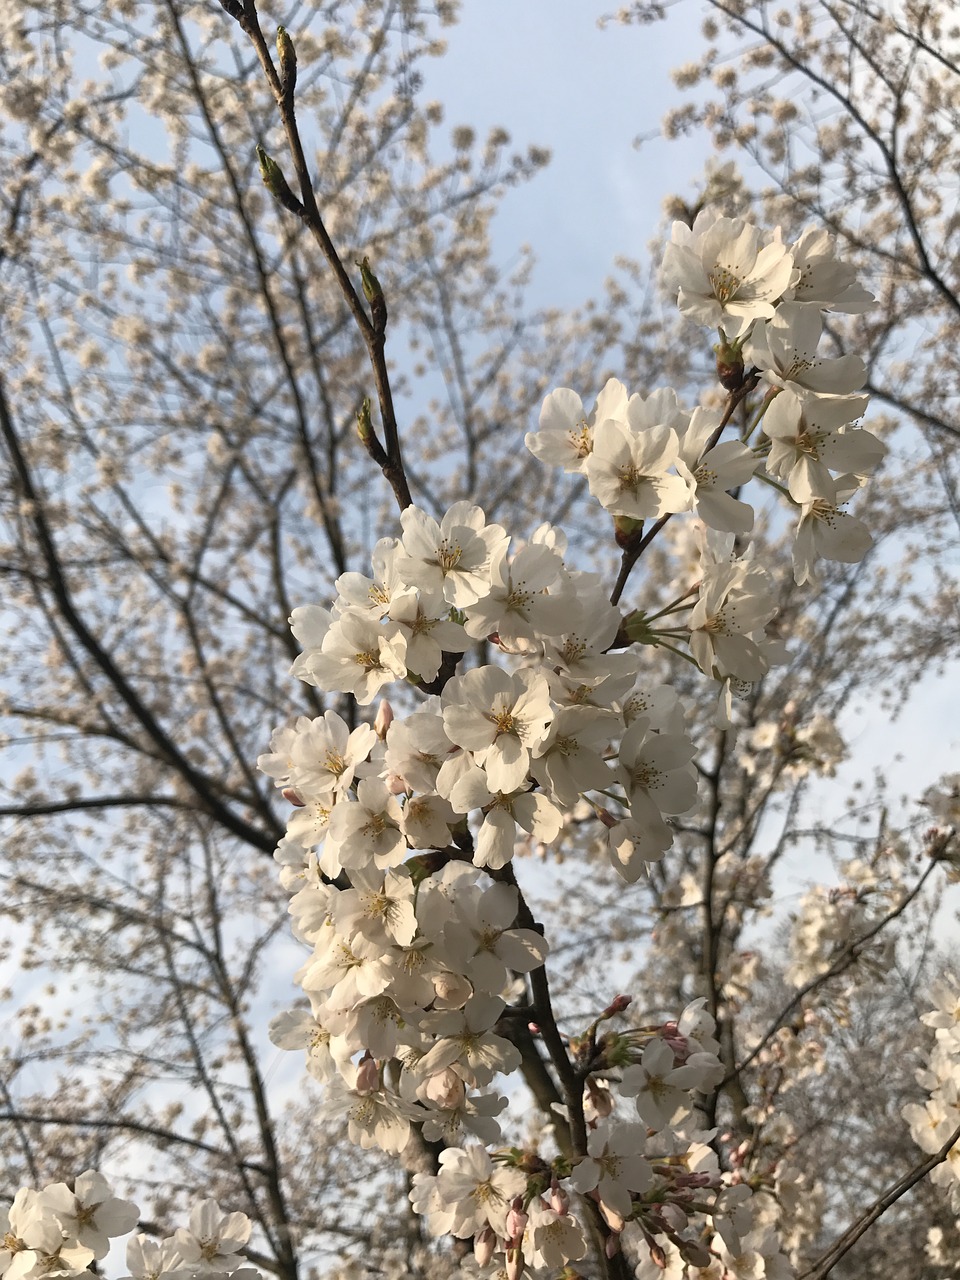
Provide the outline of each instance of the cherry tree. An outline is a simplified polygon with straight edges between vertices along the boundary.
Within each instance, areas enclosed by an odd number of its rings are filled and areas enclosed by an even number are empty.
[[[45,1180],[112,1162],[151,1211],[127,1257],[133,1275],[228,1273],[244,1262],[285,1275],[337,1252],[378,1274],[695,1274],[824,1273],[928,1172],[943,1185],[924,1222],[931,1266],[948,1256],[955,1134],[955,980],[932,985],[886,1045],[925,1044],[920,1078],[899,1077],[868,1106],[894,1107],[896,1177],[847,1140],[837,1174],[820,1166],[824,1132],[843,1144],[850,1115],[820,1103],[817,1081],[854,1055],[839,1034],[909,965],[908,991],[924,987],[922,911],[952,872],[956,780],[929,791],[927,831],[799,829],[805,791],[846,754],[835,717],[872,680],[914,682],[942,649],[905,656],[890,644],[902,592],[883,554],[907,528],[935,543],[943,518],[915,467],[909,493],[867,409],[861,330],[880,287],[817,222],[796,228],[751,217],[739,188],[718,198],[718,176],[670,228],[661,279],[676,322],[524,322],[516,284],[500,287],[485,258],[491,192],[543,159],[505,166],[499,134],[476,160],[462,130],[451,162],[431,166],[425,147],[438,110],[416,106],[416,58],[432,48],[429,21],[404,4],[358,5],[355,23],[315,30],[238,3],[157,9],[152,27],[125,8],[74,17],[78,55],[100,44],[111,76],[91,125],[59,39],[66,19],[13,20],[14,118],[10,349],[24,373],[4,378],[0,418],[13,478],[6,571],[24,666],[8,708],[41,755],[15,782],[5,813],[42,836],[10,854],[11,915],[22,924],[29,960],[71,975],[56,1006],[19,989],[21,1040],[4,1075],[10,1187],[10,1264],[18,1274],[79,1273],[132,1215],[89,1171],[61,1190]],[[817,843],[842,858],[840,884],[806,893],[784,935],[785,966],[755,940],[790,854]],[[252,999],[258,982],[287,985],[295,970],[303,998],[271,1022],[273,1043],[301,1054],[319,1084],[281,1113]],[[409,344],[414,375],[425,334],[447,382],[448,403],[419,413],[391,362]],[[168,159],[125,148],[121,112],[150,111],[164,123]],[[73,1202],[90,1187],[111,1223],[86,1240]],[[169,505],[151,511],[152,476],[175,476]],[[401,144],[414,172],[397,183],[390,149]],[[606,375],[619,350],[644,381]],[[920,600],[905,622],[916,638],[933,612]],[[48,1062],[59,1086],[24,1084]],[[70,196],[71,164],[94,190]]]

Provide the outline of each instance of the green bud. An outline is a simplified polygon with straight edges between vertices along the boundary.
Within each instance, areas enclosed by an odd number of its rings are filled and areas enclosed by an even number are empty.
[[[378,279],[370,267],[368,257],[364,256],[356,265],[360,268],[362,289],[365,297],[371,308],[373,323],[377,332],[381,334],[385,331],[387,320],[387,310],[382,288]]]
[[[369,397],[364,397],[361,407],[357,414],[358,432],[361,441],[366,445],[367,441],[373,436],[373,429],[371,415],[371,403]]]
[[[297,61],[295,49],[291,38],[285,27],[279,26],[277,30],[276,42],[280,65],[281,91],[285,97],[290,97],[293,93],[296,84],[297,68]]]
[[[298,214],[302,212],[302,208],[286,181],[280,167],[266,152],[262,146],[257,145],[256,149],[261,177],[265,186],[283,207]]]

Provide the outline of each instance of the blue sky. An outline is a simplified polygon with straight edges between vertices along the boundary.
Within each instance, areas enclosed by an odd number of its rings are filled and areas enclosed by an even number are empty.
[[[493,125],[505,126],[519,149],[533,143],[551,148],[552,163],[531,185],[509,194],[497,224],[495,246],[501,265],[509,265],[517,244],[533,244],[540,264],[535,279],[535,299],[542,305],[573,306],[598,289],[617,254],[641,257],[660,222],[663,196],[675,192],[687,193],[709,153],[703,138],[675,143],[658,137],[635,149],[635,137],[656,133],[664,110],[681,98],[670,78],[670,67],[691,59],[702,43],[697,27],[690,28],[691,6],[683,6],[684,24],[677,15],[647,27],[611,25],[601,32],[596,19],[616,6],[613,0],[465,0],[460,24],[447,30],[448,55],[426,65],[425,97],[440,99],[447,107],[447,124],[472,124],[482,136]],[[684,48],[677,36],[682,30],[696,45]]]

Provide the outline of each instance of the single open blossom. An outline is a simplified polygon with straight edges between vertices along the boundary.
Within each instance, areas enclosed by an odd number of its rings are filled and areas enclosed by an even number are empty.
[[[233,1272],[241,1260],[237,1255],[249,1240],[252,1226],[249,1217],[239,1212],[224,1214],[215,1200],[207,1199],[192,1209],[188,1229],[182,1227],[175,1232],[174,1241],[184,1263],[202,1273],[218,1271]]]
[[[304,652],[293,664],[292,673],[306,682],[324,690],[351,693],[360,705],[366,705],[374,699],[385,684],[405,678],[407,670],[405,661],[406,638],[398,624],[383,625],[365,613],[351,610],[340,615],[330,626],[323,638],[321,646]]]
[[[789,251],[777,237],[764,245],[759,229],[738,219],[717,217],[707,209],[700,211],[692,227],[675,221],[664,256],[663,277],[666,288],[678,291],[678,305],[682,314],[708,327],[722,330],[729,342],[743,336],[754,320],[772,317],[775,303],[795,279],[793,259]]]
[[[448,1147],[439,1157],[441,1167],[436,1179],[436,1189],[442,1204],[454,1212],[449,1231],[460,1239],[470,1237],[487,1225],[501,1238],[505,1236],[507,1212],[513,1199],[524,1192],[527,1178],[518,1170],[494,1163],[486,1149],[476,1143],[462,1148]]]
[[[609,1119],[601,1122],[588,1135],[587,1155],[575,1166],[571,1179],[574,1188],[582,1194],[596,1189],[601,1203],[612,1209],[624,1219],[628,1217],[632,1209],[631,1192],[643,1193],[653,1182],[652,1166],[644,1156],[646,1145],[646,1130],[638,1124],[612,1123]]]
[[[680,436],[680,457],[691,473],[696,485],[696,508],[698,516],[710,527],[723,531],[745,533],[753,527],[753,508],[726,491],[745,485],[757,470],[758,460],[752,450],[738,440],[721,440],[707,450],[708,442],[716,433],[722,419],[719,413],[698,407],[692,413],[688,424]]]
[[[483,510],[463,500],[454,504],[439,523],[417,507],[408,507],[401,515],[403,535],[396,565],[406,581],[429,592],[441,594],[447,602],[460,608],[475,601],[487,592],[489,584],[489,569],[492,557],[507,545],[508,537],[500,525],[486,525]]]
[[[531,753],[542,741],[552,718],[548,686],[544,675],[522,670],[512,675],[498,667],[487,666],[473,670],[448,682],[442,696],[444,730],[452,742],[474,753],[477,763],[484,767],[492,791],[511,792],[521,787],[527,776]]]
[[[877,301],[856,279],[855,268],[837,258],[833,239],[824,228],[807,227],[791,247],[791,252],[798,275],[791,287],[784,291],[784,300],[811,305],[823,310],[852,314],[863,314]]]
[[[665,514],[689,510],[693,503],[693,484],[670,470],[679,460],[679,444],[676,431],[672,427],[656,425],[637,430],[631,424],[608,419],[599,425],[595,434],[594,449],[585,466],[590,492],[608,512],[640,520],[658,518]]]
[[[504,548],[492,561],[490,573],[490,589],[480,600],[464,607],[466,635],[479,639],[496,632],[501,644],[509,649],[544,637],[562,634],[569,624],[573,599],[561,577],[564,565],[561,556],[547,546],[529,543],[510,560]]]
[[[774,399],[763,418],[763,429],[771,442],[766,464],[768,474],[787,485],[791,497],[798,503],[836,500],[836,483],[830,471],[867,476],[876,469],[886,453],[884,445],[869,431],[846,426],[862,415],[867,405],[867,396],[809,396],[802,398],[784,391]]]
[[[51,1184],[44,1188],[41,1195],[43,1205],[55,1214],[69,1241],[91,1250],[97,1259],[105,1258],[109,1251],[111,1238],[124,1235],[135,1226],[139,1218],[139,1210],[135,1204],[116,1197],[106,1179],[97,1171],[87,1170],[76,1177],[73,1191],[64,1183]]]
[[[580,472],[593,447],[593,432],[596,424],[609,418],[624,419],[628,397],[626,389],[620,381],[611,377],[598,395],[595,407],[589,416],[585,413],[581,399],[575,392],[567,388],[556,389],[545,398],[540,412],[539,431],[526,433],[525,445],[541,461],[554,465],[562,465],[566,472]]]
[[[817,351],[823,329],[821,314],[817,309],[796,303],[784,303],[778,307],[773,319],[757,322],[744,349],[744,357],[758,368],[764,382],[775,388],[787,388],[801,397],[808,393],[835,395],[847,395],[858,390],[866,380],[866,367],[861,357],[851,354],[833,358],[818,356]]]
[[[851,484],[847,477],[840,477],[837,482],[837,501],[819,499],[803,504],[794,542],[793,557],[795,580],[798,585],[816,581],[815,564],[819,558],[844,563],[859,563],[873,546],[873,539],[865,524],[859,519],[842,510],[842,505],[860,486],[854,478]]]

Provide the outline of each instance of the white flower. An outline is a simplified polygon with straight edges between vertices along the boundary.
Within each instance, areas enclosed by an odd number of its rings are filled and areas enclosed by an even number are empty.
[[[373,862],[381,870],[401,864],[406,854],[406,843],[400,829],[402,811],[397,799],[379,778],[365,778],[358,785],[356,802],[343,802],[335,807],[329,822],[328,845],[334,844],[337,857],[342,867],[361,869]]]
[[[754,513],[750,506],[726,492],[747,483],[757,468],[758,460],[751,449],[738,440],[720,441],[704,453],[706,445],[719,426],[722,417],[719,413],[697,407],[692,413],[689,424],[680,436],[680,456],[696,482],[696,511],[704,523],[718,530],[744,534],[753,527]]]
[[[573,1170],[571,1181],[574,1188],[582,1194],[597,1189],[601,1203],[611,1208],[624,1219],[631,1213],[631,1192],[644,1192],[654,1180],[651,1166],[643,1155],[645,1148],[645,1130],[639,1124],[625,1124],[603,1119],[588,1136],[587,1154]]]
[[[609,513],[641,520],[689,510],[693,504],[693,481],[668,472],[679,460],[679,443],[676,430],[668,422],[679,418],[674,392],[662,391],[654,394],[646,401],[635,395],[628,404],[626,423],[608,419],[598,425],[595,433],[594,448],[584,467],[591,493]]]
[[[653,733],[643,719],[634,722],[624,734],[620,747],[618,774],[626,791],[633,818],[642,827],[648,824],[655,829],[660,825],[662,814],[676,815],[688,812],[697,801],[697,774],[690,762],[696,753],[695,745],[684,735]]]
[[[866,379],[866,367],[860,356],[850,354],[835,358],[818,357],[816,353],[824,325],[819,310],[796,303],[780,304],[772,320],[757,322],[744,349],[745,359],[757,366],[768,385],[780,388],[789,388],[801,397],[807,392],[834,395],[846,395],[859,389]]]
[[[509,648],[547,636],[559,635],[568,627],[574,599],[559,580],[564,567],[562,558],[547,546],[530,543],[509,560],[505,549],[492,561],[490,591],[476,602],[464,607],[466,634],[477,639],[496,633],[502,645]]]
[[[478,1144],[472,1144],[464,1148],[448,1147],[439,1157],[441,1168],[436,1180],[436,1191],[442,1204],[454,1212],[449,1231],[458,1238],[470,1237],[488,1224],[501,1239],[505,1233],[507,1211],[512,1200],[526,1190],[526,1177],[518,1170],[494,1164],[487,1150]]]
[[[395,624],[383,625],[364,613],[352,610],[342,614],[329,628],[319,649],[311,649],[300,655],[291,668],[293,674],[306,682],[324,690],[351,693],[361,706],[370,703],[385,684],[405,678],[407,670],[405,662],[406,639],[400,627]]]
[[[242,1259],[238,1254],[250,1238],[252,1224],[245,1214],[237,1212],[224,1215],[214,1199],[207,1199],[194,1207],[189,1217],[189,1229],[179,1228],[172,1237],[184,1264],[203,1273],[216,1271],[229,1272],[236,1270]]]
[[[689,620],[691,652],[704,674],[721,678],[732,675],[738,679],[751,682],[760,678],[769,667],[760,646],[766,624],[777,612],[768,575],[760,566],[738,560],[731,565],[706,565],[698,599]]]
[[[41,1194],[41,1203],[55,1214],[70,1242],[91,1250],[97,1259],[105,1258],[110,1248],[110,1238],[127,1234],[135,1226],[139,1218],[139,1210],[135,1204],[116,1197],[106,1179],[97,1171],[87,1170],[75,1179],[73,1192],[65,1183],[49,1184]]]
[[[664,252],[663,277],[667,289],[678,291],[678,305],[681,313],[710,328],[720,329],[731,342],[745,334],[754,320],[774,315],[774,304],[795,279],[792,256],[778,236],[762,247],[759,229],[740,220],[716,216],[708,210],[701,210],[691,228],[679,221],[673,224],[671,241]]]
[[[851,484],[848,477],[840,477],[837,482],[837,502],[821,499],[803,504],[794,542],[793,561],[795,580],[798,585],[816,581],[815,568],[816,561],[821,558],[842,563],[859,563],[873,546],[873,538],[863,522],[841,509],[841,504],[860,487],[854,478]]]
[[[551,1273],[586,1256],[587,1243],[583,1227],[571,1214],[559,1212],[547,1205],[540,1196],[535,1196],[528,1207],[528,1220],[524,1237],[525,1243],[525,1255],[528,1249],[533,1267],[549,1269]]]
[[[665,1129],[677,1115],[689,1111],[692,1103],[689,1091],[698,1087],[703,1078],[702,1072],[695,1066],[674,1066],[674,1052],[664,1040],[654,1036],[645,1047],[640,1062],[624,1069],[620,1086],[621,1095],[628,1097],[636,1096],[637,1110],[641,1120],[655,1130]]]
[[[192,1273],[183,1268],[183,1261],[172,1239],[157,1241],[142,1233],[128,1239],[126,1250],[126,1264],[131,1275],[123,1280],[160,1280],[161,1275],[167,1280],[181,1276],[185,1278]]]
[[[406,581],[427,591],[442,594],[447,602],[460,608],[475,601],[487,591],[489,584],[489,568],[492,557],[508,544],[508,537],[500,525],[486,525],[483,510],[467,502],[457,502],[450,508],[439,525],[434,519],[416,507],[410,506],[400,515],[404,534],[396,563]]]
[[[856,281],[855,269],[836,258],[833,238],[822,228],[810,227],[805,229],[791,248],[794,264],[800,276],[784,294],[784,300],[815,306],[823,310],[852,314],[862,314],[875,303],[875,298]]]
[[[539,419],[540,431],[525,434],[525,443],[528,449],[543,462],[562,466],[566,472],[582,472],[584,461],[593,448],[593,430],[596,424],[609,418],[624,419],[628,397],[626,389],[618,380],[610,378],[597,398],[596,406],[588,418],[584,411],[580,397],[569,388],[560,388],[548,394],[543,403]]]
[[[868,404],[867,396],[808,396],[803,399],[784,391],[774,399],[763,418],[763,430],[772,442],[765,466],[769,475],[787,485],[791,497],[799,504],[822,499],[836,501],[836,486],[830,471],[847,472],[862,476],[872,473],[886,454],[885,446],[869,431],[839,429],[860,417]]]
[[[527,776],[531,753],[542,741],[552,718],[548,685],[543,674],[523,670],[512,675],[497,667],[485,666],[448,681],[442,696],[444,730],[452,742],[474,753],[477,762],[484,766],[492,791],[511,792],[521,787]]]

